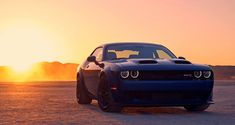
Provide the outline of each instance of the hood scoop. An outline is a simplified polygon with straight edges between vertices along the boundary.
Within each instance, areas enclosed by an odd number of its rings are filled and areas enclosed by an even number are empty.
[[[172,61],[176,64],[192,64],[192,63],[186,60],[174,60]]]
[[[154,64],[159,63],[155,60],[142,60],[137,62],[140,64]]]

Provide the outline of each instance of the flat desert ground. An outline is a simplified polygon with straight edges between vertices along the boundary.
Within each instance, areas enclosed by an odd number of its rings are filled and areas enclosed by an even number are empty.
[[[25,83],[0,83],[0,124],[50,124],[54,125],[63,124],[99,124],[104,125],[108,124],[113,125],[119,124],[136,125],[144,125],[142,124],[151,125],[151,124],[168,125],[235,125],[235,81],[216,81],[214,89],[214,98],[215,104],[210,107],[206,112],[194,113],[185,111],[182,107],[148,107],[150,108],[137,107],[126,108],[120,113],[106,113],[101,111],[98,107],[97,101],[93,101],[91,105],[78,105],[75,98],[75,82],[47,82]]]

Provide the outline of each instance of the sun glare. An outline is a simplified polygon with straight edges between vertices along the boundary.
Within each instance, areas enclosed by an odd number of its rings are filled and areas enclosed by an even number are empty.
[[[54,42],[55,44],[55,40],[44,30],[40,28],[28,25],[21,25],[19,26],[15,26],[7,29],[2,32],[0,32],[0,39],[1,45],[0,47],[1,51],[0,56],[1,60],[0,65],[6,65],[10,66],[15,69],[13,70],[19,71],[23,71],[30,67],[31,64],[36,62],[43,61],[47,61],[57,57],[57,55],[54,50],[55,46],[55,45],[51,44]]]
[[[58,42],[56,37],[50,34],[47,29],[43,29],[40,27],[28,24],[24,24],[26,25],[17,25],[9,27],[1,31],[0,32],[0,48],[1,52],[0,55],[1,63],[0,61],[0,66],[10,66],[13,71],[13,79],[16,81],[22,81],[32,70],[32,65],[35,63],[43,61],[51,61],[57,59],[58,59],[58,49],[59,47],[54,44]]]
[[[20,64],[13,65],[9,66],[15,71],[13,72],[20,73],[24,73],[28,71],[32,68],[31,64],[20,63]]]

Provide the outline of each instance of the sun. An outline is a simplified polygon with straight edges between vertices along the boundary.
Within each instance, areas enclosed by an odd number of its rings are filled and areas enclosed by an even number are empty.
[[[26,73],[31,70],[32,66],[32,64],[22,63],[18,63],[20,64],[15,64],[10,66],[14,71],[14,72],[19,74]]]
[[[36,69],[33,64],[40,62],[45,61],[51,61],[58,60],[60,57],[60,53],[62,52],[58,51],[62,47],[57,45],[60,41],[58,39],[61,37],[51,34],[47,28],[35,25],[28,23],[23,23],[25,24],[10,25],[10,27],[6,27],[5,29],[0,29],[0,66],[6,66],[10,67],[9,77],[10,81],[15,81],[19,82],[30,81],[35,79],[31,77]]]
[[[12,67],[12,69],[16,71],[17,72],[23,72],[29,70],[32,64],[37,62],[44,61],[50,61],[57,58],[58,56],[57,51],[54,50],[57,46],[52,43],[56,43],[54,37],[49,34],[47,30],[33,25],[26,24],[24,25],[18,25],[6,28],[5,30],[0,31],[0,44],[1,42],[0,51],[0,56],[1,60],[0,65],[6,65]]]

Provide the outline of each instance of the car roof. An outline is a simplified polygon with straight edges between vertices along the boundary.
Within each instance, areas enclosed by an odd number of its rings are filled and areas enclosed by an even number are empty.
[[[109,43],[106,43],[99,46],[107,47],[105,46],[118,45],[152,45],[163,46],[160,44],[151,43],[143,42],[113,42]]]

